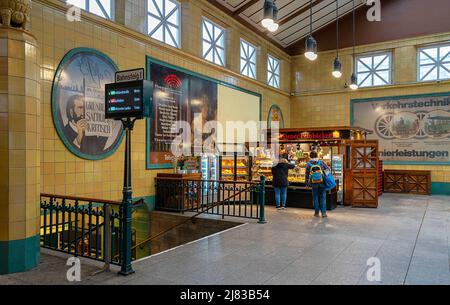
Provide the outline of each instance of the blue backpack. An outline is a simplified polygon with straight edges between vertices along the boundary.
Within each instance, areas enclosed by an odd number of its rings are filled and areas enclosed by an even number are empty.
[[[318,184],[323,184],[324,180],[324,175],[321,164],[322,161],[319,160],[317,164],[312,164],[311,161],[309,162],[310,168],[310,183],[313,184],[317,185]]]

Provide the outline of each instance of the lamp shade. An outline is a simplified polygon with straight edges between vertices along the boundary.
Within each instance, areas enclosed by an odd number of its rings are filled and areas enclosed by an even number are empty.
[[[353,90],[357,90],[358,88],[358,82],[357,75],[354,73],[352,73],[351,77],[351,81],[350,88]]]
[[[273,33],[274,32],[276,32],[279,28],[279,24],[275,23],[272,23],[272,24],[268,26],[268,30]]]
[[[264,6],[263,9],[264,16],[262,22],[262,26],[266,28],[267,28],[272,24],[274,23],[274,4],[272,0],[265,0]]]
[[[313,61],[317,59],[317,43],[313,36],[311,35],[307,37],[305,45],[305,57],[310,60]]]
[[[273,20],[272,24],[271,24],[266,28],[271,32],[275,32],[277,31],[279,27],[278,20],[278,9],[275,3],[273,5]]]
[[[336,57],[333,64],[333,70],[332,75],[336,78],[340,78],[342,75],[342,65],[338,57]]]

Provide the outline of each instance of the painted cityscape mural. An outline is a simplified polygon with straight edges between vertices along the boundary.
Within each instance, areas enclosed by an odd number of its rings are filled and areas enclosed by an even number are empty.
[[[379,140],[380,148],[380,156],[382,160],[389,162],[416,163],[450,163],[450,93],[413,96],[409,96],[363,100],[353,100],[353,125],[365,128],[374,131],[368,138]]]

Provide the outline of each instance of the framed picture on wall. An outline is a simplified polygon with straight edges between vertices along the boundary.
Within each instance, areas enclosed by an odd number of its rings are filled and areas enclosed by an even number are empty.
[[[96,50],[87,48],[76,48],[67,53],[60,63],[55,74],[52,90],[51,102],[54,125],[60,138],[69,151],[81,158],[91,160],[98,160],[106,158],[116,151],[123,138],[123,131],[121,122],[105,118],[105,84],[114,83],[117,66],[108,56]]]

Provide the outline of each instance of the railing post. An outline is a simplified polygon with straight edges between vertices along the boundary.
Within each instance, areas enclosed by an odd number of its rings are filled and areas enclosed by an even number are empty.
[[[112,241],[111,240],[112,236],[111,223],[111,214],[112,210],[110,205],[108,204],[104,204],[103,210],[104,214],[103,216],[104,226],[104,248],[103,253],[104,265],[102,269],[93,273],[94,276],[103,272],[109,272],[110,270]],[[97,236],[97,241],[99,237]],[[97,243],[97,247],[98,245],[98,241]]]
[[[260,215],[258,223],[260,224],[264,224],[266,223],[265,216],[265,186],[266,178],[265,176],[261,176],[260,178],[259,193],[259,199],[260,211]]]

